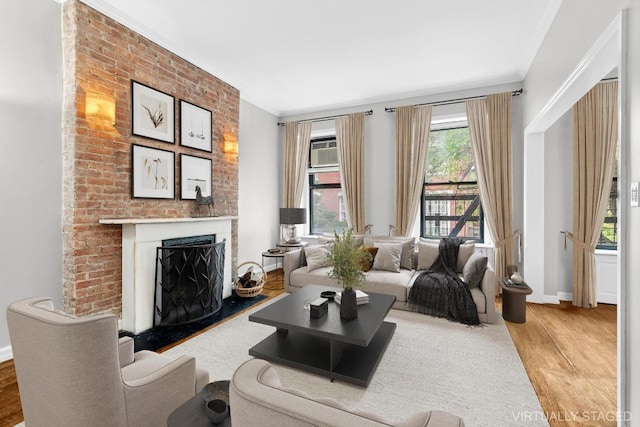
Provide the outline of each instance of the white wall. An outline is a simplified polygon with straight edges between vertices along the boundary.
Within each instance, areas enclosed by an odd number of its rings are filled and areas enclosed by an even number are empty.
[[[262,262],[261,253],[278,243],[279,229],[280,185],[279,160],[281,156],[277,117],[241,99],[240,104],[239,153],[239,200],[238,241],[238,263],[249,261]],[[274,263],[273,259],[265,259],[265,269],[270,269],[267,264]]]
[[[571,241],[567,242],[567,250],[564,249],[564,236],[560,232],[565,230],[572,231],[573,216],[573,153],[572,148],[573,128],[572,112],[570,110],[545,133],[544,149],[545,161],[544,188],[545,202],[544,206],[545,226],[544,246],[545,250],[544,295],[549,298],[545,302],[558,302],[558,292],[567,293],[572,292],[572,250]]]
[[[61,6],[53,1],[23,0],[2,2],[0,6],[0,118],[2,137],[0,144],[0,263],[2,274],[0,289],[0,361],[10,358],[8,332],[4,313],[8,305],[15,300],[38,295],[51,296],[59,307],[62,297],[62,250],[61,227],[62,192],[62,153],[61,132],[62,82]]]
[[[623,155],[621,160],[627,167],[628,181],[640,181],[640,125],[640,121],[628,119],[640,116],[640,57],[637,53],[640,49],[640,0],[564,0],[546,37],[525,79],[525,91],[530,95],[524,98],[525,128],[539,115],[563,82],[569,79],[572,71],[578,67],[582,58],[586,57],[594,43],[614,19],[620,10],[628,8],[628,33],[622,35],[627,44],[628,52],[623,50],[623,60],[627,61],[626,68],[619,71],[627,78],[628,90],[623,96],[628,104],[628,116],[623,118],[623,133],[628,132],[629,149],[627,155]],[[632,208],[623,205],[620,212],[624,217],[620,239],[624,242],[620,275],[627,278],[626,285],[621,290],[619,310],[619,339],[625,340],[624,354],[619,354],[619,373],[621,381],[621,405],[632,413],[633,419],[625,425],[640,425],[640,368],[629,361],[640,359],[640,311],[635,308],[636,302],[640,300],[640,289],[635,278],[640,277],[640,239],[640,208]],[[537,148],[532,146],[527,151]],[[622,192],[629,191],[623,187]]]
[[[386,235],[389,231],[389,224],[395,224],[395,113],[385,113],[385,107],[394,107],[415,104],[516,90],[522,86],[518,83],[462,91],[437,94],[415,98],[401,99],[388,102],[368,104],[342,109],[322,111],[302,115],[282,117],[281,121],[301,120],[373,109],[373,115],[365,117],[365,222],[373,224],[372,233]],[[523,157],[522,138],[521,97],[513,97],[513,131],[514,203],[515,229],[522,229],[522,171]],[[444,116],[465,114],[464,103],[434,108],[433,119]],[[328,127],[334,122],[320,122],[324,124],[314,124],[313,130]],[[284,138],[283,130],[280,136],[281,145]],[[282,158],[278,162],[282,171]]]

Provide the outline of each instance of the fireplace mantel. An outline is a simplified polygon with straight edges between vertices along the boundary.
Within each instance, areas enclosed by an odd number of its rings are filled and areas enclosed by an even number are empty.
[[[231,295],[232,287],[232,273],[231,269],[232,251],[232,220],[236,220],[237,216],[221,216],[215,217],[180,218],[123,218],[101,219],[99,223],[105,225],[122,225],[122,318],[121,329],[135,333],[139,333],[153,327],[156,262],[157,248],[162,245],[162,240],[208,234],[215,234],[218,242],[226,238],[225,253],[225,264],[223,298]]]

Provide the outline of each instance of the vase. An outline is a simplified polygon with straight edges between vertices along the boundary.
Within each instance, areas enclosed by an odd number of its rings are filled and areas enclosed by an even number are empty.
[[[342,293],[341,297],[340,306],[340,317],[345,320],[351,320],[357,318],[357,309],[356,292],[351,288],[345,288]]]

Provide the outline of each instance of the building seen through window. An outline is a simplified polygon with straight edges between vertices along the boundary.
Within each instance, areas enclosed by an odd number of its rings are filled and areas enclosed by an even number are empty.
[[[421,237],[438,239],[445,237],[459,237],[480,242],[484,241],[484,225],[483,214],[468,127],[460,127],[450,129],[434,130],[430,132],[426,171],[421,204]]]
[[[335,137],[312,139],[309,160],[309,202],[310,234],[335,233],[341,234],[347,227],[345,207],[343,199],[337,160],[337,151]]]

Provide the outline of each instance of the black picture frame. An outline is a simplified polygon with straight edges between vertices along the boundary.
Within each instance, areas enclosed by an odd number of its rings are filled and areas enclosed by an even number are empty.
[[[180,196],[181,200],[196,200],[196,186],[200,186],[202,197],[210,196],[212,192],[212,159],[180,153],[180,160],[181,175],[180,182]]]
[[[171,144],[175,144],[175,99],[173,96],[131,79],[131,106],[132,134],[134,135],[166,142]]]
[[[211,153],[212,151],[212,113],[211,111],[181,99],[179,104],[180,106],[180,145]]]
[[[132,144],[132,198],[165,199],[175,199],[175,153],[172,151],[165,150],[134,144]]]

